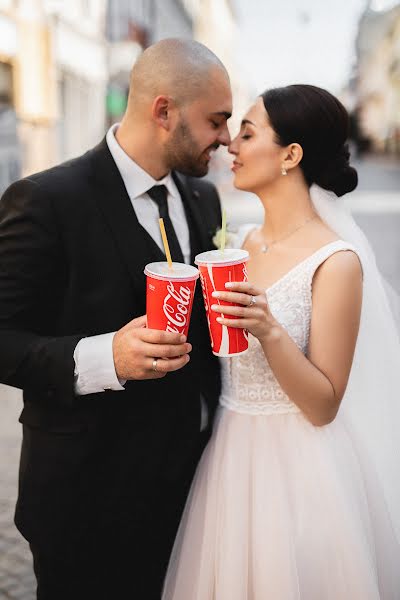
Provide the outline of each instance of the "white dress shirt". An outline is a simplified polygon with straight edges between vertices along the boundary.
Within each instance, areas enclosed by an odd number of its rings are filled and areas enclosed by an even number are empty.
[[[159,224],[159,212],[157,204],[148,196],[147,191],[156,185],[165,185],[168,191],[167,201],[169,214],[182,250],[185,262],[189,264],[191,251],[190,246],[189,230],[182,200],[171,174],[166,175],[162,180],[156,180],[144,170],[127,155],[118,143],[114,135],[118,127],[118,123],[110,128],[106,137],[107,144],[121,176],[139,222],[147,231],[163,251],[163,247]]]
[[[106,138],[107,145],[119,171],[139,222],[147,231],[163,251],[163,245],[158,221],[159,217],[158,206],[149,196],[146,192],[155,185],[165,185],[168,191],[167,199],[169,214],[178,238],[181,247],[185,262],[190,264],[190,245],[189,230],[182,200],[171,174],[158,181],[153,178],[128,156],[117,142],[115,134],[119,124],[115,124],[108,131]],[[124,387],[119,380],[115,371],[112,346],[115,332],[82,338],[77,345],[74,352],[75,370],[75,390],[78,395],[92,394],[109,390],[123,391]],[[202,422],[201,429],[205,427],[207,420],[206,407],[202,401]]]

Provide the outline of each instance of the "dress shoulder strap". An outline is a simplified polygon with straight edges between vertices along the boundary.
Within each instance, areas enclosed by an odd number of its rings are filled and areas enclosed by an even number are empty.
[[[309,275],[311,279],[312,279],[317,269],[331,256],[336,253],[340,251],[352,251],[359,256],[356,248],[351,244],[343,240],[337,240],[322,247],[309,257],[309,258],[306,262],[306,267]]]

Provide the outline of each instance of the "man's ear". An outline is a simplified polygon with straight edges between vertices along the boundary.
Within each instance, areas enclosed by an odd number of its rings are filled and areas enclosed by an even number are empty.
[[[303,157],[303,150],[300,144],[294,143],[288,146],[285,151],[284,161],[284,165],[287,170],[294,168],[299,164]]]
[[[171,112],[174,104],[172,99],[170,96],[160,95],[155,98],[152,105],[152,116],[155,122],[164,129],[168,131],[171,129],[172,122],[171,117]]]

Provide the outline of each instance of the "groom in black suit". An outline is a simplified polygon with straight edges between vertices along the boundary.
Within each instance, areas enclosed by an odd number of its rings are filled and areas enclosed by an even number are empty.
[[[39,600],[159,600],[166,567],[190,482],[210,430],[220,388],[219,367],[211,352],[199,285],[196,294],[188,342],[177,334],[146,329],[144,265],[164,259],[158,227],[158,216],[164,216],[175,260],[193,262],[195,254],[212,248],[212,235],[221,222],[219,198],[213,185],[199,179],[207,173],[211,153],[220,146],[230,142],[227,121],[231,112],[230,80],[221,62],[205,47],[193,41],[165,40],[147,49],[133,67],[128,107],[121,124],[110,129],[104,141],[77,159],[17,182],[6,191],[0,203],[0,381],[24,390],[23,433],[16,525],[32,547]]]

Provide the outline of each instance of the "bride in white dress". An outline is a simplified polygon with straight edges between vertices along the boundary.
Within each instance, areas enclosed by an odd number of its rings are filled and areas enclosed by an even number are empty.
[[[249,110],[229,150],[234,156],[235,187],[256,193],[266,210],[262,227],[242,226],[236,243],[249,251],[249,283],[236,284],[215,298],[215,311],[222,313],[218,300],[236,301],[241,306],[223,309],[222,324],[249,329],[249,351],[235,358],[221,359],[223,387],[213,435],[199,464],[173,550],[163,592],[163,600],[396,600],[400,599],[399,494],[399,428],[398,376],[399,338],[369,245],[349,215],[324,189],[341,196],[357,186],[357,172],[350,167],[346,141],[349,116],[339,101],[327,92],[312,86],[298,85],[265,92]]]

